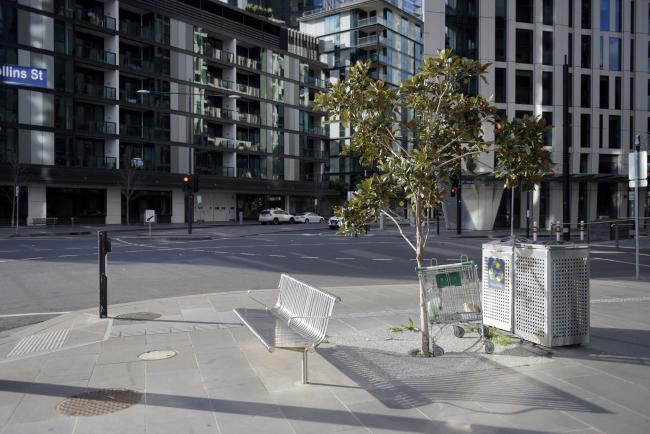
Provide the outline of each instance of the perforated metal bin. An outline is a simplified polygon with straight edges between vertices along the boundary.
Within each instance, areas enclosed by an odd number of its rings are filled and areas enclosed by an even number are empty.
[[[588,343],[590,334],[589,253],[588,246],[571,244],[518,244],[515,251],[514,320],[514,333],[525,340],[549,347]]]
[[[513,284],[511,268],[512,256],[512,244],[497,241],[483,244],[482,249],[482,296],[483,324],[511,332],[513,331]]]

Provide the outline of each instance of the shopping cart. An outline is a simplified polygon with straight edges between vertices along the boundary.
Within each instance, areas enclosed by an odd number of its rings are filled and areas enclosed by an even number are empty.
[[[462,338],[466,329],[462,324],[469,324],[471,329],[478,330],[481,342],[486,353],[492,354],[494,350],[494,345],[488,338],[488,328],[482,324],[481,292],[476,263],[461,257],[461,262],[457,263],[417,268],[419,279],[425,289],[425,297],[430,324],[452,324],[455,337]],[[432,338],[434,356],[444,355],[444,350],[436,344]]]

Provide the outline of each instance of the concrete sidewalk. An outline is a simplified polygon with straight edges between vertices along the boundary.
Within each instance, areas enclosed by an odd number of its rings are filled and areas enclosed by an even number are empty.
[[[0,433],[242,433],[255,431],[262,433],[469,433],[573,432],[646,433],[650,422],[650,297],[646,283],[596,280],[592,281],[592,343],[586,347],[557,348],[550,352],[515,340],[512,345],[498,346],[494,355],[485,355],[471,332],[462,339],[451,338],[448,328],[435,333],[447,354],[437,359],[410,358],[402,349],[417,346],[417,334],[387,332],[388,327],[417,318],[417,285],[325,288],[343,298],[336,308],[326,341],[310,358],[310,385],[300,385],[300,354],[279,350],[270,354],[230,311],[234,307],[255,307],[245,293],[224,293],[155,300],[109,307],[110,320],[98,320],[96,311],[75,312],[0,336]],[[138,356],[151,350],[173,350],[178,354],[163,360],[144,361]],[[276,290],[259,290],[256,297],[271,305],[276,297]],[[86,400],[64,400],[88,392],[95,393]]]

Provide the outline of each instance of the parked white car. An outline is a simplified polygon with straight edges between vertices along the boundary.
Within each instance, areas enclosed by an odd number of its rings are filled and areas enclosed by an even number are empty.
[[[264,225],[268,223],[269,224],[291,223],[292,224],[296,221],[293,215],[281,209],[267,209],[261,211],[258,219],[260,223]]]
[[[306,212],[304,213],[297,214],[293,217],[295,218],[295,223],[322,223],[326,220],[321,216],[313,212]]]

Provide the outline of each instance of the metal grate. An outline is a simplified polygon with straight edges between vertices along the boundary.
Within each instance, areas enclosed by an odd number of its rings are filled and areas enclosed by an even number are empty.
[[[516,260],[515,289],[514,299],[515,311],[515,321],[514,328],[517,334],[527,340],[538,344],[544,342],[547,328],[546,301],[546,265],[545,257],[531,256],[522,256],[522,250],[518,249]]]
[[[62,414],[68,416],[94,416],[112,413],[131,407],[141,401],[143,394],[134,390],[122,389],[101,389],[87,392],[75,395],[61,402],[57,407],[58,411]]]
[[[63,346],[71,329],[67,329],[57,330],[33,335],[22,338],[11,351],[7,354],[7,358],[16,357],[27,354],[52,350],[57,349]]]
[[[482,298],[483,320],[484,324],[496,327],[503,330],[509,331],[513,331],[512,316],[512,284],[511,263],[512,251],[510,246],[503,246],[491,244],[483,244],[483,251],[482,282]],[[495,269],[498,264],[502,269],[502,279],[498,280],[495,275]]]

